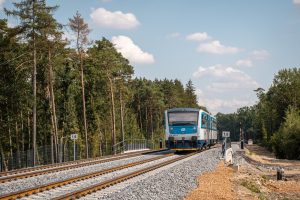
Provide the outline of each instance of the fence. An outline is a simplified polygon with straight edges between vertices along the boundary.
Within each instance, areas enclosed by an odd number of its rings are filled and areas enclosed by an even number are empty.
[[[141,139],[133,139],[124,141],[117,144],[113,147],[110,143],[105,143],[98,147],[100,149],[89,149],[89,157],[97,157],[122,153],[125,151],[144,149],[156,149],[165,147],[164,142],[160,140],[155,140],[153,141]],[[42,146],[37,149],[36,158],[36,166],[41,165],[45,165],[49,164],[65,162],[74,160],[74,148],[73,143],[64,144],[58,145],[58,153],[56,157],[52,155],[51,146]],[[0,171],[7,171],[22,168],[33,167],[33,150],[27,150],[14,153],[10,156],[5,157],[0,154]],[[85,149],[76,144],[75,145],[75,160],[78,160],[86,158]]]
[[[123,153],[127,151],[131,151],[145,149],[154,149],[165,148],[165,142],[161,140],[153,140],[139,139],[129,139],[131,140],[127,140],[117,143],[113,148],[114,154]]]
[[[36,157],[36,165],[44,165],[74,160],[74,150],[73,146],[67,145],[58,145],[58,152],[57,156],[53,155],[52,154],[51,147],[50,145],[48,146],[44,146],[37,148]],[[0,155],[0,171],[4,171],[22,168],[33,167],[33,149],[25,151],[21,151],[14,153],[10,156],[4,157]],[[76,144],[75,159],[77,160],[82,158],[81,154],[81,150],[79,146],[77,145]]]

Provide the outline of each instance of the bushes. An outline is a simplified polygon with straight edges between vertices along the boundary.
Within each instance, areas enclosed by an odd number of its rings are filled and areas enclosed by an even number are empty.
[[[296,159],[300,159],[300,111],[292,107],[289,107],[288,111],[287,109],[285,120],[282,124],[279,129],[272,137],[272,144],[273,150],[278,158]]]

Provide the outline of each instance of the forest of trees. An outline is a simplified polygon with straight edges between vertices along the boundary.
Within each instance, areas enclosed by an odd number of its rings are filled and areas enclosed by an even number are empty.
[[[217,115],[219,131],[226,130],[231,131],[233,140],[240,140],[240,129],[243,132],[245,139],[254,139],[254,141],[263,145],[274,151],[274,152],[278,158],[296,159],[300,159],[300,68],[293,68],[280,70],[274,77],[271,87],[266,92],[263,88],[259,88],[255,91],[258,97],[258,101],[256,105],[249,107],[245,107],[238,109],[236,113],[226,114],[218,113]]]
[[[198,107],[193,83],[190,81],[184,85],[178,80],[148,80],[144,78],[131,78],[134,74],[134,69],[124,57],[116,51],[113,44],[105,38],[94,41],[89,40],[89,28],[87,24],[78,12],[71,16],[67,25],[59,24],[53,16],[58,6],[49,7],[44,0],[23,0],[18,3],[13,3],[15,7],[11,10],[4,9],[6,14],[18,19],[19,24],[12,28],[8,26],[6,19],[0,19],[0,156],[3,162],[17,152],[23,152],[32,149],[34,153],[33,164],[38,164],[36,157],[36,150],[42,146],[51,146],[51,162],[58,162],[59,143],[71,143],[70,135],[74,133],[80,134],[77,142],[81,148],[83,157],[90,157],[102,154],[102,149],[105,143],[111,147],[122,140],[122,135],[125,134],[125,139],[136,138],[155,140],[163,137],[163,110],[174,107]],[[68,26],[75,36],[75,41],[69,41],[62,38],[64,26]]]
[[[77,142],[83,158],[102,155],[104,147],[112,149],[113,145],[121,141],[124,134],[125,140],[132,139],[145,139],[154,141],[163,138],[163,114],[165,109],[176,107],[198,107],[194,86],[191,80],[184,85],[178,80],[148,80],[144,78],[133,78],[134,70],[127,59],[117,52],[112,43],[105,37],[95,41],[89,41],[90,28],[78,12],[71,16],[67,25],[59,24],[53,16],[59,6],[48,6],[45,0],[22,0],[18,3],[13,3],[15,7],[11,10],[4,9],[7,15],[18,19],[19,24],[14,27],[9,27],[6,19],[0,19],[0,150],[1,166],[5,166],[5,161],[14,155],[31,150],[34,154],[33,165],[38,164],[36,156],[38,147],[50,146],[51,152],[51,162],[59,162],[60,143],[67,144],[71,143],[70,135],[76,133],[80,136]],[[256,105],[238,109],[236,113],[228,114],[217,113],[218,127],[219,131],[225,130],[230,131],[232,139],[239,140],[241,128],[246,139],[251,138],[275,151],[276,155],[281,158],[300,159],[300,72],[299,68],[279,70],[268,92],[259,87],[256,91],[259,100]],[[68,27],[75,37],[75,41],[69,41],[63,38],[64,27]]]

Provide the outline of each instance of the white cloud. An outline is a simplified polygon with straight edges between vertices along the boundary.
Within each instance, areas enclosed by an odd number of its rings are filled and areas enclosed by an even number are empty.
[[[202,44],[199,45],[197,49],[198,52],[210,53],[215,54],[233,54],[237,53],[241,51],[242,50],[236,47],[226,46],[225,46],[220,43],[220,41],[216,40],[214,40],[214,41]]]
[[[297,5],[300,5],[300,0],[293,0],[293,3]]]
[[[198,41],[203,41],[207,40],[211,38],[206,32],[197,32],[199,33],[194,33],[187,36],[186,38],[187,40]]]
[[[255,61],[260,60],[266,60],[270,57],[270,53],[266,50],[255,50],[251,52],[249,57],[245,59],[241,59],[235,62],[235,66],[242,67],[251,67],[253,66]]]
[[[209,108],[209,110],[215,114],[221,110],[225,111],[229,111],[231,112],[237,109],[238,108],[251,105],[254,104],[254,101],[242,99],[238,99],[234,98],[229,100],[226,100],[218,98],[215,98],[211,99],[204,99],[202,104]]]
[[[92,11],[90,15],[91,18],[94,23],[99,26],[102,27],[112,28],[117,29],[129,29],[137,27],[140,24],[134,14],[130,13],[124,13],[120,11],[111,12],[103,8],[99,8],[97,9]]]
[[[115,46],[118,52],[119,52],[132,63],[139,64],[149,64],[154,63],[154,57],[150,53],[144,52],[140,49],[140,47],[135,44],[134,43],[129,37],[124,36],[120,35],[121,36],[115,36],[112,38],[112,42]]]
[[[254,50],[251,54],[252,58],[255,60],[265,60],[269,58],[270,54],[267,50]]]
[[[74,34],[72,34],[65,30],[62,36],[62,39],[65,40],[71,41],[76,40],[76,38]]]
[[[243,89],[247,88],[256,89],[259,85],[257,82],[248,75],[242,71],[235,69],[231,67],[227,67],[219,64],[219,65],[212,66],[205,68],[201,66],[199,67],[197,71],[193,73],[193,77],[198,78],[206,77],[210,77],[215,78],[214,83],[211,84],[207,86],[208,88],[213,90],[216,91],[222,91],[236,89]]]
[[[2,8],[2,7],[5,2],[5,0],[0,0],[0,8]]]
[[[243,59],[236,61],[235,65],[238,66],[252,67],[253,65],[253,63],[251,59]]]
[[[194,82],[196,86],[196,92],[198,99],[199,105],[203,105],[207,107],[210,111],[214,113],[221,112],[233,112],[240,107],[253,105],[255,103],[254,99],[256,98],[253,90],[259,87],[259,85],[254,79],[244,72],[240,70],[230,67],[219,64],[214,66],[204,67],[200,66],[197,71],[193,72],[193,77],[195,78]]]

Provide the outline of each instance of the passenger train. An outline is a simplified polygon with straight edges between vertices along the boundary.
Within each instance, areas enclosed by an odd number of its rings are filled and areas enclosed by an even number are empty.
[[[187,108],[174,108],[165,111],[165,134],[166,146],[167,148],[179,151],[186,150],[199,150],[203,148],[209,147],[213,145],[217,142],[217,133],[216,118],[205,111],[201,109]]]

